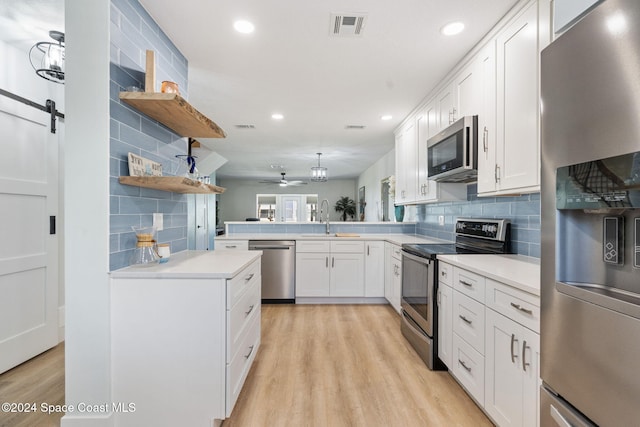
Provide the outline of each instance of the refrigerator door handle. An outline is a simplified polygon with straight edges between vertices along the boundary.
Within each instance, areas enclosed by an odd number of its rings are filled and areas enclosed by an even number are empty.
[[[561,415],[557,408],[552,404],[550,406],[550,414],[552,419],[556,422],[559,427],[574,427],[565,417]]]

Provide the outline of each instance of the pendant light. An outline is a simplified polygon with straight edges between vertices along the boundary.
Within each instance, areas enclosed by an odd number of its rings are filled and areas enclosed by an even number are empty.
[[[29,59],[33,68],[40,77],[60,84],[64,84],[65,73],[64,72],[65,68],[64,64],[65,60],[65,37],[64,33],[57,31],[50,31],[49,36],[56,42],[51,42],[45,41],[39,42],[32,46],[29,52]]]
[[[327,168],[325,167],[320,166],[320,157],[323,153],[316,153],[318,156],[318,165],[311,168],[311,181],[314,182],[325,182],[328,180],[327,175]]]

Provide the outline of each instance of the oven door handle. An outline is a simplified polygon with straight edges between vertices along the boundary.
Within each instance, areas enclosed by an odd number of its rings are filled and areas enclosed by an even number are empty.
[[[403,309],[401,312],[405,322],[407,326],[411,328],[414,332],[422,336],[426,335],[425,331],[423,331],[421,327],[410,317],[408,313]]]
[[[404,251],[402,251],[402,256],[415,261],[418,262],[425,264],[432,264],[433,260],[429,258],[420,257],[409,253]]]

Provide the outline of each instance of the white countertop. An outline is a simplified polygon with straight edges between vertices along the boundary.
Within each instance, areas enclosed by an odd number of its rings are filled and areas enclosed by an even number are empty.
[[[535,295],[540,296],[540,260],[536,258],[519,255],[488,255],[468,254],[466,255],[438,255],[437,258],[442,261],[509,285]]]
[[[112,278],[144,278],[161,279],[184,278],[196,278],[225,279],[233,277],[262,255],[262,251],[247,251],[240,250],[236,251],[185,251],[173,254],[166,263],[155,263],[149,266],[130,266],[110,273]]]
[[[225,241],[226,240],[328,240],[363,240],[386,241],[397,245],[401,245],[407,243],[451,243],[448,241],[421,235],[394,233],[356,233],[359,237],[336,237],[334,232],[328,236],[320,233],[233,233],[228,235],[216,236],[215,240]]]

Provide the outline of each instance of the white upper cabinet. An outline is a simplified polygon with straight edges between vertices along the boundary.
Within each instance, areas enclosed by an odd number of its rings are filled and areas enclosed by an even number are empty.
[[[539,191],[540,177],[539,88],[540,50],[548,44],[550,39],[550,9],[549,0],[542,0],[529,4],[500,31],[495,39],[496,85],[495,132],[492,132],[493,122],[491,103],[491,95],[483,100],[489,107],[485,112],[485,117],[480,119],[478,191],[479,196],[488,195],[517,194]],[[491,91],[491,65],[492,41],[481,53],[485,58],[485,88]]]
[[[481,112],[478,117],[478,194],[495,190],[495,179],[496,127],[496,66],[495,57],[496,45],[495,40],[492,40],[482,49],[478,56],[480,97]]]
[[[551,42],[551,0],[539,0],[520,5],[520,10],[513,11],[500,22],[482,44],[464,59],[461,66],[448,76],[418,112],[407,120],[405,126],[396,134],[396,204],[425,203],[438,201],[466,199],[465,184],[438,184],[428,180],[427,171],[428,162],[426,140],[463,116],[478,115],[478,196],[490,196],[538,192],[540,187],[540,122],[539,105],[540,51]]]
[[[428,138],[439,131],[435,124],[437,122],[438,112],[435,106],[437,104],[435,98],[426,108],[412,117],[400,136],[396,135],[396,204],[413,204],[466,199],[466,186],[462,184],[438,183],[428,179],[427,162],[427,142]]]
[[[396,135],[396,179],[395,204],[405,204],[415,202],[417,177],[417,170],[418,166],[416,153],[417,153],[416,143],[417,137],[415,123],[412,119],[403,129],[401,133]]]

